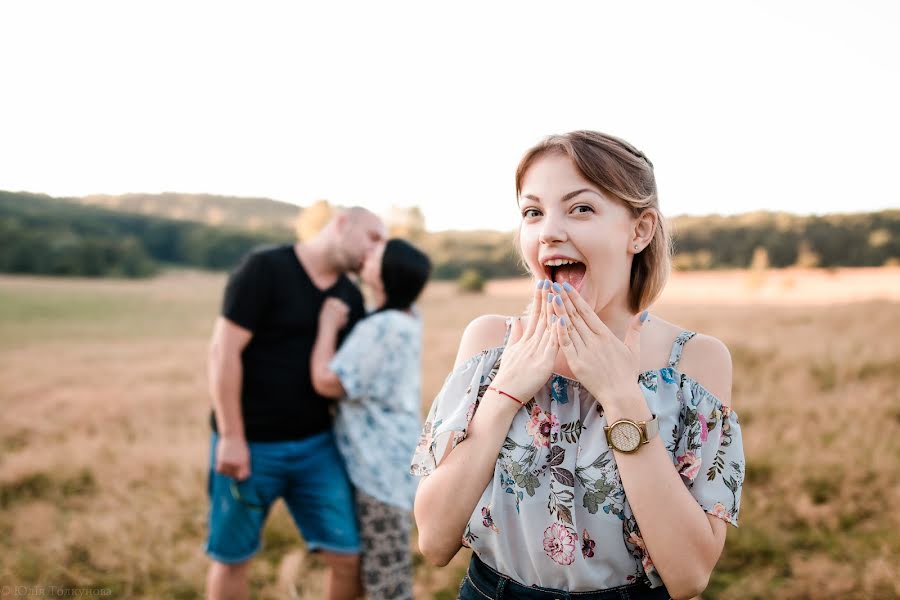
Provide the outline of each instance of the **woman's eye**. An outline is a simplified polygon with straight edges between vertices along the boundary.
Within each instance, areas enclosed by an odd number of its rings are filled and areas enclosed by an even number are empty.
[[[578,205],[580,206],[576,206],[573,210],[578,213],[591,212],[593,212],[593,208],[589,206],[585,205]]]
[[[524,218],[528,218],[535,217],[540,215],[540,211],[536,209],[531,208],[523,211],[522,215]]]

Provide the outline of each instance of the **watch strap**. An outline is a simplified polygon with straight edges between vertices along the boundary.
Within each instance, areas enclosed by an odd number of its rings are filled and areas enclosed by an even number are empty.
[[[643,429],[643,438],[642,443],[648,443],[651,439],[659,434],[659,424],[658,419],[656,415],[654,415],[653,418],[645,422]]]

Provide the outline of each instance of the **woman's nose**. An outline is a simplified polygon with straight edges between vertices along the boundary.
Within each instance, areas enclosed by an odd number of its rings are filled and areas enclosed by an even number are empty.
[[[540,242],[548,245],[562,243],[567,241],[567,234],[565,228],[560,220],[548,215],[543,221],[543,226],[540,235]]]

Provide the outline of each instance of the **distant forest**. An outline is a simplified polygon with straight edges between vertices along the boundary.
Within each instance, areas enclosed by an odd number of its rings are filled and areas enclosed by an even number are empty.
[[[284,240],[284,233],[256,232],[96,208],[40,195],[0,191],[0,272],[99,277],[143,277],[155,274],[166,264],[218,270],[232,268],[242,256],[258,245]]]
[[[0,191],[0,272],[93,277],[147,277],[170,265],[215,270],[230,270],[248,251],[266,244],[293,241],[297,231],[321,221],[317,212],[270,200],[179,194],[57,198],[29,193]],[[794,266],[827,268],[900,264],[900,209],[877,212],[814,216],[762,212],[733,216],[677,217],[669,221],[675,235],[675,269],[774,268]],[[518,276],[524,272],[513,249],[513,233],[492,231],[426,232],[418,209],[411,209],[416,218],[400,219],[391,232],[411,239],[429,253],[435,265],[434,277],[451,280],[470,268],[487,278]]]

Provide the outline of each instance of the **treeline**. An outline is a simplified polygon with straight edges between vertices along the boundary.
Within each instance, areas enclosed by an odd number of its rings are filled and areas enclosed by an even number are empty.
[[[521,276],[526,272],[514,247],[514,235],[508,232],[482,231],[450,231],[446,232],[426,233],[414,237],[413,241],[429,254],[433,262],[433,278],[438,279],[456,279],[464,272],[473,269],[486,279]]]
[[[296,205],[261,197],[240,197],[205,194],[190,194],[167,192],[158,194],[146,194],[136,193],[117,195],[93,195],[65,199],[72,202],[120,211],[177,220],[190,221],[213,226],[221,226],[254,231],[282,231],[286,233],[293,231],[295,222],[302,209]]]
[[[145,277],[155,274],[165,264],[189,266],[210,269],[228,269],[235,265],[241,257],[256,246],[283,240],[284,234],[250,232],[83,206],[41,195],[0,191],[0,272],[99,277]]]
[[[900,209],[880,212],[819,216],[802,216],[779,213],[754,213],[725,217],[676,217],[670,221],[674,242],[674,268],[680,270],[749,268],[818,267],[825,268],[900,265]],[[442,232],[421,234],[416,240],[432,257],[435,277],[439,279],[456,278],[466,270],[474,269],[485,279],[523,275],[524,270],[514,249],[514,234],[493,232]]]
[[[248,251],[263,244],[292,241],[294,233],[284,228],[254,231],[107,209],[41,195],[0,191],[0,272],[62,275],[140,277],[152,275],[166,264],[217,270],[231,269]],[[820,216],[800,216],[783,213],[750,213],[736,216],[676,217],[670,221],[674,238],[676,270],[763,267],[844,267],[900,264],[900,209],[879,212]],[[391,232],[410,238],[432,256],[435,279],[454,279],[472,268],[485,278],[516,277],[525,273],[514,248],[512,231],[432,232],[407,224],[393,227]],[[313,207],[303,211],[298,221],[298,231],[318,228],[328,219]]]
[[[760,267],[855,267],[900,264],[900,210],[888,210],[872,213],[837,214],[821,216],[801,216],[784,213],[750,213],[734,216],[680,217],[673,220],[675,247],[675,267],[683,270]]]

